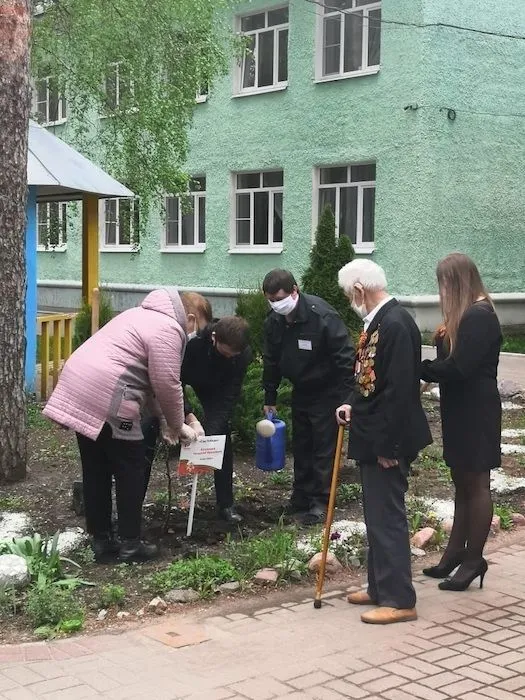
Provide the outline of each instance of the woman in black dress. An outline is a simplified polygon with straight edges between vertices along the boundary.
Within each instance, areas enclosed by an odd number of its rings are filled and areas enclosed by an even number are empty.
[[[493,506],[490,488],[490,469],[501,467],[501,403],[497,383],[497,371],[502,337],[500,325],[489,295],[484,287],[476,265],[465,255],[456,253],[448,256],[437,265],[437,276],[444,323],[436,332],[437,360],[423,360],[421,377],[425,382],[439,382],[440,389],[444,460],[449,467],[455,488],[455,516],[450,538],[439,565],[423,570],[428,577],[443,578],[449,575],[459,566],[456,574],[438,585],[443,590],[466,590],[472,581],[478,577],[482,586],[487,567],[483,552],[493,516]]]

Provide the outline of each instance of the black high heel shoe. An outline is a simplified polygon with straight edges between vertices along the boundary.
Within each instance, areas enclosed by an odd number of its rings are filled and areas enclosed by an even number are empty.
[[[465,591],[476,578],[480,577],[480,589],[483,589],[483,581],[488,569],[487,560],[483,559],[482,560],[478,567],[466,578],[453,577],[441,582],[438,586],[440,590],[458,591]]]
[[[422,573],[426,576],[433,578],[439,579],[443,579],[450,575],[463,561],[463,554],[457,556],[448,563],[444,565],[438,565],[430,567],[423,569]]]

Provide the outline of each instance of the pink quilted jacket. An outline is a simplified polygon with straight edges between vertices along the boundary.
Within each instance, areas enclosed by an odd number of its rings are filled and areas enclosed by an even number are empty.
[[[184,421],[183,395],[180,379],[180,370],[186,343],[186,316],[178,293],[174,287],[152,291],[139,307],[127,310],[117,316],[79,347],[65,364],[56,387],[43,412],[50,419],[95,441],[106,422],[111,425],[114,439],[142,440],[140,422],[141,412],[146,403],[156,414],[164,416],[170,428],[179,431]]]

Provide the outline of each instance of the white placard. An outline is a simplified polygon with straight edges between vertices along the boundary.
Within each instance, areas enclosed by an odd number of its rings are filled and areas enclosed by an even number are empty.
[[[226,435],[216,435],[214,436],[204,436],[197,441],[192,443],[187,447],[182,446],[180,454],[179,471],[180,475],[200,473],[206,472],[210,470],[221,470],[224,457]]]
[[[187,447],[181,446],[180,459],[178,467],[178,472],[179,476],[185,476],[192,475],[193,479],[187,527],[187,537],[191,536],[193,527],[193,522],[197,492],[198,475],[212,472],[215,470],[221,470],[224,457],[226,435],[215,436],[206,436],[201,438],[197,441],[192,443]]]

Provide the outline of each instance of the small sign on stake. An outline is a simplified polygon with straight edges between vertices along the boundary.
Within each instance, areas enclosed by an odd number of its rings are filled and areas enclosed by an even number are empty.
[[[212,436],[205,436],[192,443],[187,447],[181,446],[180,459],[177,471],[179,476],[193,476],[190,504],[187,529],[187,537],[191,536],[193,526],[193,522],[197,490],[198,478],[199,474],[203,474],[210,473],[216,470],[221,470],[224,456],[226,435],[216,435]]]

